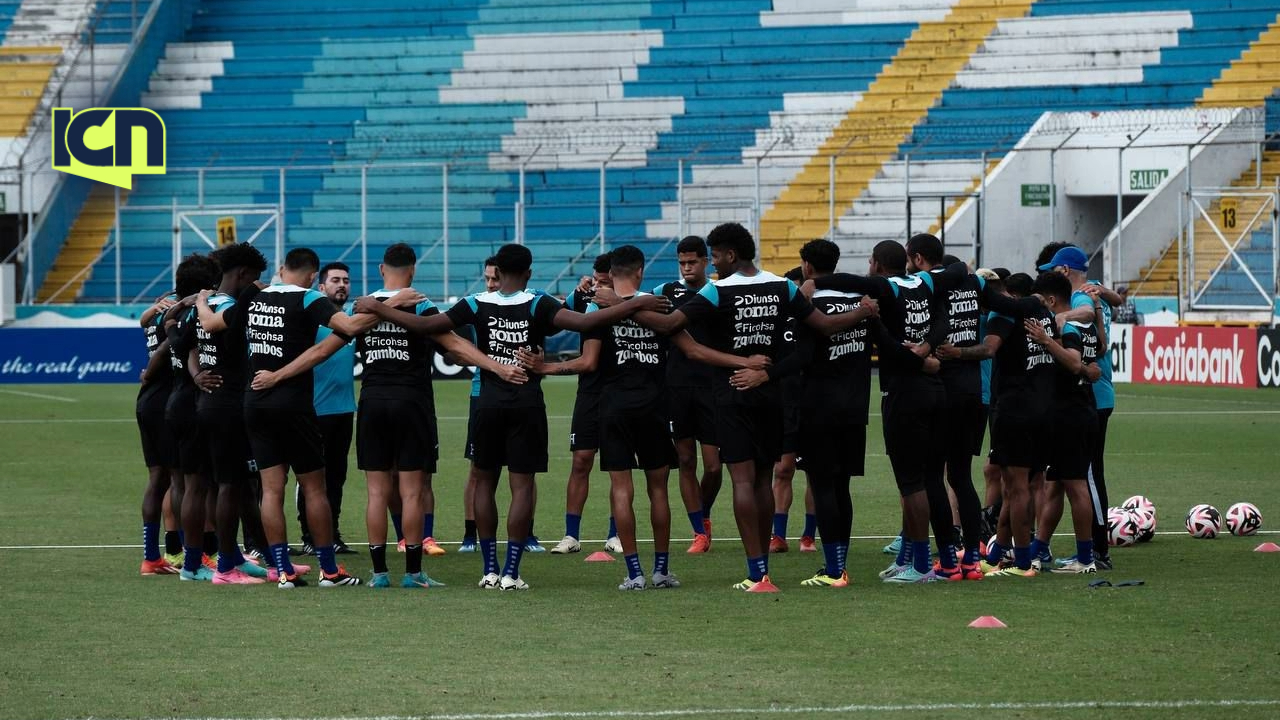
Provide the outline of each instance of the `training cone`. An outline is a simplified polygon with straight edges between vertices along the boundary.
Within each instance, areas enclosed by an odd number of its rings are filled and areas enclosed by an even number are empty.
[[[603,551],[599,551],[592,553],[585,558],[585,562],[616,562],[616,560],[610,553]]]
[[[994,616],[982,616],[977,618],[967,626],[971,628],[1007,628],[1007,625]]]
[[[1257,546],[1254,550],[1256,552],[1263,552],[1267,553],[1276,552],[1280,552],[1280,546],[1273,542],[1266,542]]]

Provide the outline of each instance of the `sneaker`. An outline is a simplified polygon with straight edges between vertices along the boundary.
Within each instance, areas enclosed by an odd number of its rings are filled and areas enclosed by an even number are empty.
[[[655,572],[651,577],[652,586],[656,589],[672,589],[680,587],[680,581],[672,574],[668,573],[664,574]]]
[[[984,574],[980,563],[967,564],[963,563],[960,566],[963,579],[969,581],[979,580],[983,579]]]
[[[576,553],[581,551],[581,544],[577,539],[569,535],[565,535],[555,546],[550,549],[551,554],[567,554]]]
[[[800,552],[816,552],[817,550],[815,538],[811,536],[801,536],[799,543],[799,548]]]
[[[333,574],[322,572],[322,574],[319,586],[323,588],[331,587],[350,586],[357,586],[363,583],[359,578],[347,574],[344,569],[340,565],[338,572]]]
[[[144,560],[141,564],[140,574],[144,576],[180,574],[180,568],[169,563],[164,557],[153,560]]]
[[[307,575],[311,570],[311,566],[293,563],[294,575],[299,576]],[[276,568],[273,567],[268,569],[268,575],[267,579],[272,582],[278,582],[278,572]]]
[[[183,566],[184,556],[182,551],[176,553],[163,555],[163,559],[171,565],[179,569]]]
[[[1097,569],[1101,571],[1110,571],[1114,569],[1114,566],[1111,558],[1109,554],[1095,555],[1094,564]]]
[[[980,561],[979,566],[980,571],[986,575],[990,575],[1013,566],[1012,562],[1007,558],[1002,558],[999,562],[994,565],[991,564],[984,559]]]
[[[257,578],[265,582],[269,580],[269,574],[268,570],[250,561],[246,560],[246,562],[236,567],[237,570],[252,577]]]
[[[316,555],[314,546],[309,538],[305,538],[302,542],[301,546],[297,548],[289,548],[289,555],[294,557],[303,556],[312,556]]]
[[[465,536],[458,550],[459,553],[473,553],[478,551],[477,542],[475,538],[466,538]]]
[[[514,577],[503,575],[500,580],[499,589],[502,591],[523,591],[529,589],[529,585],[520,577]]]
[[[1063,558],[1059,558],[1055,560],[1055,565],[1060,568],[1077,561],[1076,555],[1074,555],[1067,557]]]
[[[241,571],[237,568],[234,568],[227,572],[215,572],[212,579],[212,584],[217,585],[250,585],[263,584],[266,582],[265,578],[259,578],[251,576]]]
[[[399,553],[406,553],[406,542],[403,538],[397,542],[396,551]]]
[[[411,574],[405,574],[402,579],[401,584],[401,588],[417,588],[426,589],[433,586],[428,576],[423,572]]]
[[[243,554],[246,558],[260,565],[266,561],[266,555],[255,547],[245,547]]]
[[[423,551],[425,555],[432,556],[438,556],[446,554],[446,550],[444,548],[437,544],[433,537],[428,537],[423,540]]]
[[[789,546],[785,538],[775,534],[771,538],[768,548],[768,553],[785,553],[789,551]]]
[[[1046,572],[1054,567],[1055,561],[1051,553],[1047,553],[1045,554],[1033,559],[1031,566],[1039,572]]]
[[[695,535],[691,544],[687,551],[690,554],[709,553],[711,543],[709,534],[699,533]]]
[[[884,582],[888,583],[907,584],[925,584],[944,580],[931,570],[926,573],[921,573],[912,566],[908,566],[902,571],[892,576],[884,578]]]
[[[445,583],[432,577],[424,570],[419,573],[425,581],[430,587],[448,587]]]
[[[185,581],[211,582],[213,578],[213,571],[202,565],[200,568],[193,572],[182,568],[179,573],[180,580]]]
[[[481,581],[479,581],[478,586],[483,589],[498,589],[500,585],[500,579],[497,573],[488,573],[482,577]]]
[[[901,548],[902,541],[902,537],[898,536],[890,543],[882,548],[882,552],[885,554],[889,554],[894,555],[898,554]]]
[[[546,552],[546,548],[540,544],[539,539],[535,536],[531,536],[526,540],[525,547],[525,552],[532,553],[541,553]]]
[[[1071,562],[1051,570],[1052,573],[1067,574],[1097,574],[1097,567],[1095,563],[1084,564],[1073,558]]]
[[[878,575],[880,578],[885,580],[894,577],[912,567],[911,565],[899,565],[895,563],[890,564],[887,568],[881,571]]]
[[[986,574],[992,577],[1022,577],[1031,578],[1038,576],[1038,571],[1033,568],[1024,570],[1014,566],[1010,566]]]
[[[369,588],[379,589],[390,588],[389,573],[384,572],[380,573],[375,572],[372,575],[368,584]]]
[[[203,555],[201,561],[203,566],[210,569],[212,571],[216,571],[217,566],[218,554],[214,553],[213,555]]]
[[[642,591],[646,589],[646,581],[643,575],[632,578],[629,578],[619,585],[617,589],[624,591]]]
[[[335,533],[335,537],[333,545],[336,554],[356,554],[356,551],[350,548],[345,542],[340,534]]]
[[[807,587],[847,587],[849,583],[847,571],[842,571],[841,575],[837,577],[832,577],[826,573],[825,568],[819,568],[815,575],[800,582],[800,585]]]
[[[611,553],[622,553],[623,551],[622,545],[619,536],[614,536],[607,539],[604,545],[604,550]]]
[[[776,585],[772,583],[768,575],[765,575],[760,581],[754,581],[747,579],[734,585],[732,588],[742,590],[749,593],[777,593],[779,590]]]
[[[279,576],[277,583],[278,589],[291,589],[308,586],[308,584],[296,571],[295,574]]]
[[[941,581],[958,582],[964,580],[964,574],[959,566],[953,567],[949,569],[941,567],[940,564],[935,563],[932,571]]]

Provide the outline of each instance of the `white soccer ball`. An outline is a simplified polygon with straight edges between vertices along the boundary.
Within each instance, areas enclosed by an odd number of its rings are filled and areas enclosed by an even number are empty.
[[[1157,514],[1153,505],[1149,509],[1142,508],[1130,512],[1136,520],[1138,532],[1138,542],[1149,542],[1154,538],[1157,525]]]
[[[1250,503],[1242,502],[1232,505],[1228,510],[1226,516],[1226,526],[1231,535],[1244,536],[1252,536],[1262,527],[1262,516],[1257,507]]]
[[[1121,507],[1132,510],[1155,512],[1155,506],[1146,496],[1136,495],[1125,500]]]
[[[1108,530],[1108,545],[1115,547],[1124,547],[1134,545],[1138,540],[1138,527],[1137,520],[1134,514],[1124,508],[1113,507],[1108,510],[1107,524]]]
[[[1212,539],[1216,537],[1221,525],[1221,517],[1219,511],[1211,505],[1205,504],[1199,504],[1190,509],[1186,517],[1186,527],[1189,534],[1193,537],[1201,539]]]

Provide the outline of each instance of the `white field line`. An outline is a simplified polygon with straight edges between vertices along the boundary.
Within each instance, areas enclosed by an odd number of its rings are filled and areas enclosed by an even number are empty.
[[[982,703],[874,704],[851,704],[836,706],[776,706],[744,708],[697,708],[657,710],[543,711],[488,713],[435,714],[414,716],[344,716],[336,718],[313,718],[309,720],[540,720],[546,718],[670,718],[739,715],[760,716],[773,715],[920,713],[955,711],[1014,711],[1096,709],[1171,709],[1204,708],[1280,707],[1280,699],[1230,699],[1214,700],[1186,699],[1165,701],[1153,700],[1109,701],[1103,700]],[[298,718],[268,718],[262,720],[302,720]],[[228,718],[203,718],[197,720],[233,720]]]
[[[96,545],[22,545],[0,546],[0,551],[9,550],[81,550],[142,549],[142,544],[100,544]],[[897,535],[853,535],[850,540],[882,542],[895,539]],[[1157,536],[1181,536],[1193,539],[1184,531],[1156,531]],[[581,539],[581,544],[585,546],[598,544],[603,546],[605,538],[598,539]],[[714,535],[715,540],[727,542],[739,542],[741,537]],[[1280,535],[1280,530],[1259,530],[1251,537],[1269,535]],[[461,545],[461,541],[445,541],[437,540],[437,544],[444,546]],[[1056,532],[1054,537],[1065,538],[1074,536],[1071,532]],[[671,542],[686,542],[693,538],[672,537]],[[637,538],[636,543],[654,543],[652,538]],[[367,542],[348,542],[348,546],[367,546]],[[789,540],[799,540],[801,536],[788,536]],[[499,543],[505,543],[505,539],[500,539]]]
[[[5,389],[0,389],[0,392],[15,395],[27,397],[73,403],[79,402],[79,400],[72,398],[30,392]]]

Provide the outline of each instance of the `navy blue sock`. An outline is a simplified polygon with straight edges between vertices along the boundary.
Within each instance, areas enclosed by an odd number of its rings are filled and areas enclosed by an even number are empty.
[[[919,573],[924,574],[929,572],[931,564],[930,546],[927,539],[922,541],[912,541],[912,560],[913,568]]]
[[[269,555],[273,564],[281,576],[291,575],[295,572],[288,553],[288,547],[286,543],[278,543],[270,546],[269,551]]]
[[[391,514],[391,520],[396,536],[397,542],[405,540],[402,525],[402,516],[399,514]]]
[[[423,534],[423,538],[434,538],[434,514],[430,513],[424,514]]]
[[[202,562],[203,549],[199,547],[184,547],[184,554],[183,569],[193,573],[200,569]]]
[[[501,575],[517,578],[519,577],[519,567],[524,551],[526,540],[510,538],[508,540],[506,561]]]
[[[228,553],[219,553],[216,563],[217,572],[222,573],[226,573],[236,568],[239,563],[235,562],[235,557],[230,557]]]
[[[580,539],[581,515],[579,514],[566,513],[565,518],[565,534],[576,539]]]
[[[489,539],[480,539],[479,542],[483,559],[485,575],[493,574],[497,574],[499,569],[497,558],[497,548],[496,539],[491,538]]]
[[[182,530],[178,530],[178,537],[179,545],[182,549],[186,547],[185,542],[185,532]]]
[[[954,545],[947,542],[940,542],[938,547],[939,551],[939,558],[941,567],[947,569],[954,569],[957,564],[957,558]]]
[[[1093,545],[1093,541],[1091,540],[1077,540],[1076,545],[1077,549],[1076,554],[1077,561],[1082,564],[1087,565],[1094,561]]]
[[[643,571],[640,562],[638,554],[634,553],[623,556],[624,558],[628,572],[628,578],[632,579],[643,576]]]
[[[910,564],[911,560],[911,543],[899,534],[898,541],[900,546],[895,564],[901,567]]]
[[[816,515],[811,513],[805,513],[804,518],[804,528],[802,534],[803,537],[813,538],[816,534]]]
[[[847,559],[849,547],[849,541],[842,541],[836,544],[837,549],[838,567],[841,572],[845,571],[847,568]]]
[[[1004,550],[998,541],[992,541],[988,546],[987,558],[986,559],[989,565],[998,565],[1004,554]]]
[[[336,562],[335,547],[331,544],[329,545],[316,547],[316,553],[319,563],[323,572],[331,575],[338,572],[338,566]]]
[[[1041,558],[1043,553],[1047,550],[1047,545],[1038,538],[1033,538],[1029,551],[1032,558]]]
[[[760,581],[767,573],[767,555],[758,557],[747,559],[748,578],[752,581]]]
[[[143,522],[143,529],[144,551],[144,559],[150,561],[158,560],[161,556],[159,548],[159,523],[153,523]]]
[[[704,517],[702,510],[700,510],[687,513],[692,528],[695,535],[701,534],[705,534]]]
[[[839,553],[840,546],[834,543],[823,542],[822,546],[825,562],[825,572],[830,577],[839,577],[841,572]]]
[[[1017,568],[1024,570],[1030,569],[1032,557],[1029,547],[1022,547],[1014,546],[1015,563]]]
[[[655,552],[654,573],[657,574],[669,574],[669,552]]]
[[[979,548],[965,548],[963,556],[962,563],[966,565],[973,565],[978,563],[980,559],[978,549]]]
[[[782,538],[786,538],[788,519],[788,515],[785,513],[775,513],[773,519],[773,534],[778,537]]]
[[[609,518],[608,533],[607,538],[612,538],[617,536],[618,534],[615,518],[611,515]]]

